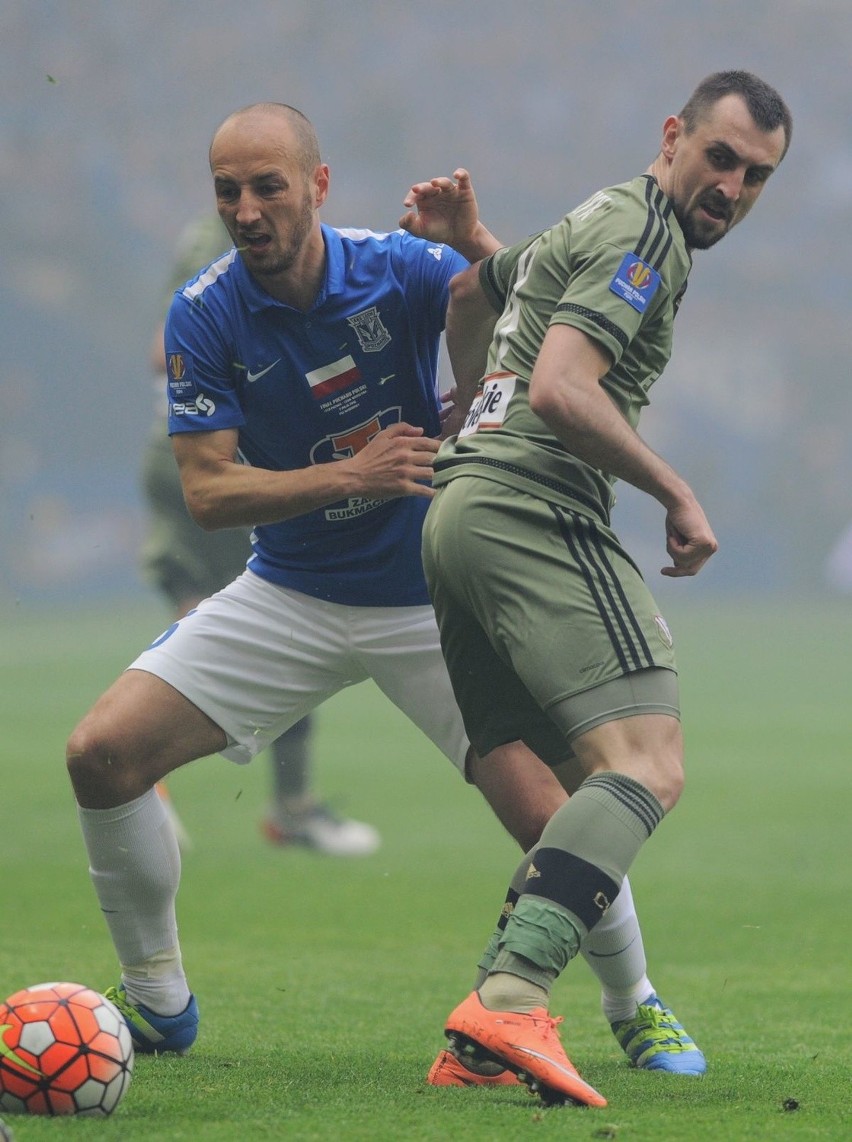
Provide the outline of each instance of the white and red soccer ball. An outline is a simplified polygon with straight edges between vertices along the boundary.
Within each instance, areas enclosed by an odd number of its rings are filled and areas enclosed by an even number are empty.
[[[58,982],[36,985],[16,992],[0,1004],[0,1112],[28,1114],[108,1116],[118,1105],[129,1087],[133,1070],[134,1054],[130,1031],[116,1006],[100,994],[78,983]]]

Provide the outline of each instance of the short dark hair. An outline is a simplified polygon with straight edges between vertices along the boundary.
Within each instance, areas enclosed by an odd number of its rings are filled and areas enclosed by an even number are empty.
[[[783,127],[785,135],[785,144],[781,158],[785,155],[789,147],[792,134],[792,116],[784,100],[774,88],[752,73],[740,70],[718,71],[706,77],[695,89],[680,113],[685,124],[687,133],[692,133],[700,121],[706,116],[719,100],[730,94],[741,95],[757,127],[767,133]]]

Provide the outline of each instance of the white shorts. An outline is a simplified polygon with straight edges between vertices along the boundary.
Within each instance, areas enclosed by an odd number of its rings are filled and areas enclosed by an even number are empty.
[[[201,603],[197,609],[173,625],[129,666],[162,678],[212,719],[228,735],[229,745],[222,754],[234,762],[247,763],[299,719],[343,688],[371,678],[395,705],[463,772],[469,745],[440,648],[438,627],[431,607],[359,607],[326,602],[270,583],[247,570],[226,588]]]

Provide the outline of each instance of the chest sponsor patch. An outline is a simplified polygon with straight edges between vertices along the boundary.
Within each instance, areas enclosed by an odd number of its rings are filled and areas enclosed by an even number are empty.
[[[517,379],[514,374],[504,373],[496,373],[484,378],[482,385],[475,396],[463,425],[459,433],[459,437],[469,436],[480,430],[493,430],[501,427],[511,398],[514,392]]]
[[[361,380],[361,373],[351,355],[346,355],[338,360],[306,374],[306,379],[310,387],[311,395],[317,400],[321,400],[352,385]]]
[[[660,276],[653,268],[633,253],[628,252],[624,256],[609,286],[610,290],[629,304],[640,313],[644,313],[648,304],[654,295],[661,281]]]

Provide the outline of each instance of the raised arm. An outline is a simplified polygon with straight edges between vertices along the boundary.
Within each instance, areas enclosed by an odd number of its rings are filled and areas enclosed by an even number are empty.
[[[489,301],[480,284],[479,265],[475,264],[453,278],[450,284],[450,300],[447,313],[445,330],[446,344],[456,384],[452,396],[455,406],[442,425],[442,434],[444,438],[454,435],[460,430],[486,368],[487,356],[498,314]]]
[[[271,523],[292,518],[349,497],[388,499],[410,495],[431,497],[432,463],[439,442],[424,436],[421,428],[402,423],[382,430],[350,457],[291,471],[273,471],[242,464],[237,459],[237,431],[233,429],[175,434],[172,439],[188,510],[196,522],[206,530]]]
[[[409,211],[399,219],[399,226],[414,235],[431,241],[450,245],[471,262],[485,258],[503,245],[479,220],[478,206],[469,173],[463,168],[458,168],[451,177],[440,177],[414,184],[410,189],[403,202]]]
[[[548,329],[533,371],[529,391],[530,407],[575,456],[596,468],[624,480],[657,499],[666,508],[666,547],[674,565],[660,569],[663,575],[675,577],[696,575],[719,546],[703,511],[689,485],[674,469],[643,442],[613,403],[599,382],[612,365],[606,353],[585,333],[569,325],[556,324]]]

